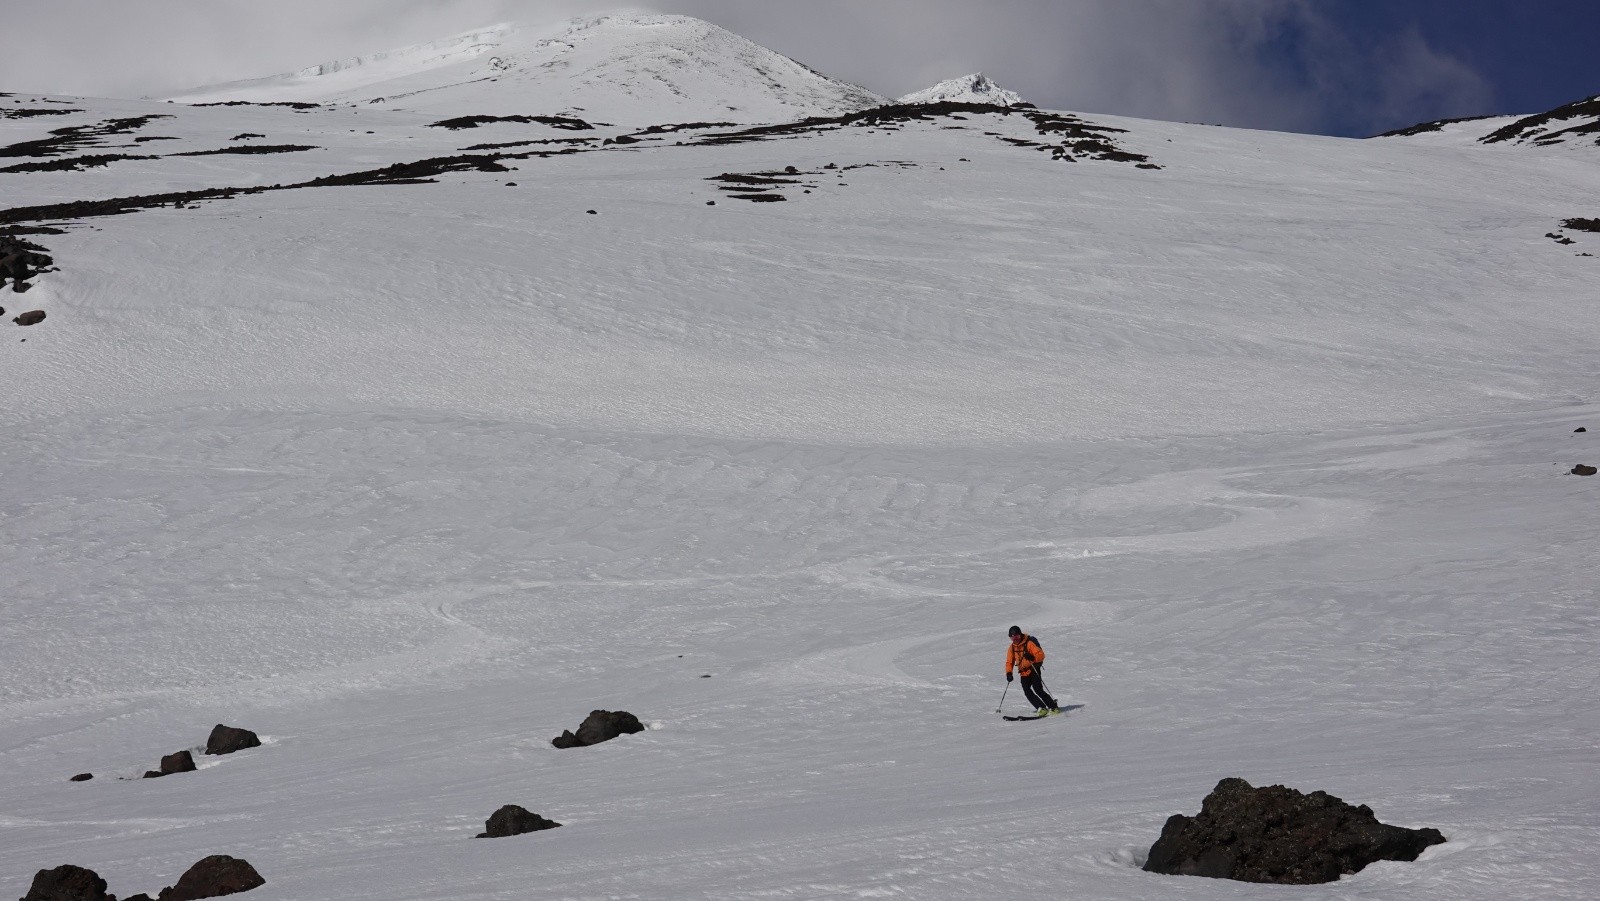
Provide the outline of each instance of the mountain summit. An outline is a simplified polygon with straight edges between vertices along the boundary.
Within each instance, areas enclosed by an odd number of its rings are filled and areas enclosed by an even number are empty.
[[[920,104],[946,102],[980,103],[1008,107],[1026,104],[1019,94],[1002,88],[986,75],[980,72],[944,81],[928,89],[903,96],[897,102],[907,104]]]
[[[686,16],[612,15],[570,20],[553,27],[532,27],[509,23],[462,33],[442,40],[386,52],[328,62],[283,75],[200,88],[173,99],[182,102],[310,102],[382,106],[438,114],[506,115],[574,111],[586,118],[628,123],[704,120],[739,122],[767,122],[851,112],[884,103],[886,99],[852,84],[838,81],[708,22]]]

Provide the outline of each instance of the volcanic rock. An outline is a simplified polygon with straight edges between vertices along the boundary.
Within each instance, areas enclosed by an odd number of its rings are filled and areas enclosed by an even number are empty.
[[[195,771],[197,768],[190,751],[183,750],[163,757],[160,764],[160,770],[163,775]]]
[[[43,321],[46,317],[46,313],[42,310],[33,310],[22,313],[13,319],[14,323],[20,326],[31,326]]]
[[[486,822],[486,831],[476,836],[480,838],[507,837],[559,827],[561,824],[544,818],[517,805],[506,805],[490,816]]]
[[[28,892],[20,901],[116,901],[107,891],[107,883],[93,871],[72,865],[63,865],[50,870],[41,870],[37,872]]]
[[[1414,861],[1427,847],[1446,841],[1438,829],[1409,829],[1380,823],[1367,805],[1353,807],[1321,790],[1307,794],[1279,785],[1255,789],[1242,778],[1223,779],[1204,800],[1199,816],[1172,815],[1150,851],[1143,870],[1171,875],[1191,875],[1261,883],[1311,884],[1335,881],[1378,860]]]
[[[594,710],[582,723],[576,733],[566,731],[559,737],[551,741],[556,748],[568,748],[595,745],[625,734],[631,734],[644,731],[645,727],[633,714],[623,711]]]
[[[217,724],[209,735],[205,751],[205,755],[225,755],[246,749],[260,746],[261,742],[257,734],[249,730]]]
[[[94,778],[92,773],[82,773],[71,777],[69,781],[76,782],[80,782],[92,780]]]
[[[245,860],[225,855],[213,855],[198,862],[182,875],[176,885],[162,890],[159,895],[159,901],[191,901],[245,892],[264,885],[265,881],[253,867]]]
[[[1592,476],[1597,474],[1597,468],[1590,465],[1580,464],[1571,469],[1571,474],[1582,476]]]

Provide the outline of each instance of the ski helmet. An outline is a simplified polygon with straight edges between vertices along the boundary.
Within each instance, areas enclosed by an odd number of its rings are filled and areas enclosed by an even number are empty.
[[[1018,636],[1022,634],[1022,631],[1019,626],[1013,624],[1008,631],[1008,636]]]

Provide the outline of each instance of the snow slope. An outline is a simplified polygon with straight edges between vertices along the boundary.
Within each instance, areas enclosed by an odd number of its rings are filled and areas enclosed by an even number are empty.
[[[1585,899],[1599,895],[1600,786],[1591,776],[1600,722],[1595,503],[1600,481],[1564,474],[1600,457],[1595,272],[1600,236],[1544,237],[1562,217],[1593,215],[1600,173],[1580,154],[1448,140],[1355,141],[1097,117],[1117,147],[1153,161],[1052,158],[1063,137],[1021,111],[842,121],[730,139],[731,129],[569,131],[537,120],[447,131],[433,119],[494,110],[501,84],[480,84],[437,108],[262,108],[9,98],[6,106],[81,109],[69,115],[0,119],[0,150],[70,127],[164,115],[56,157],[9,156],[0,164],[134,154],[87,169],[0,172],[5,221],[36,228],[59,268],[3,305],[48,310],[44,324],[0,329],[0,468],[0,897],[21,897],[35,870],[68,862],[96,868],[119,896],[158,889],[207,853],[247,857],[268,880],[252,900],[888,897],[1283,898],[1284,889],[1147,875],[1137,867],[1169,814],[1189,812],[1222,776],[1330,791],[1405,826],[1437,826],[1451,839],[1412,864],[1381,864],[1312,893],[1332,898]],[[555,152],[410,183],[283,189],[82,220],[8,210],[139,194],[291,184],[429,158]],[[1044,638],[1049,686],[1076,710],[1060,721],[1009,725],[996,718],[1005,628],[1015,622]],[[161,780],[131,779],[221,722],[261,730],[267,745]],[[547,742],[595,708],[632,710],[654,728],[595,748],[557,752]],[[472,841],[488,814],[513,802],[565,825],[516,840]],[[174,155],[252,145],[314,146],[287,153]]]
[[[1025,103],[1019,94],[1002,88],[981,72],[941,82],[933,87],[901,97],[897,102],[907,104],[917,104],[947,102],[982,103],[1000,106],[1016,106]]]
[[[852,111],[885,101],[867,90],[835,80],[707,22],[684,16],[613,15],[572,21],[545,29],[509,23],[414,47],[317,65],[286,75],[199,89],[173,99],[186,103],[241,101],[270,102],[293,101],[384,106],[442,114],[530,115],[577,111],[592,119],[640,124],[674,121],[760,122]]]

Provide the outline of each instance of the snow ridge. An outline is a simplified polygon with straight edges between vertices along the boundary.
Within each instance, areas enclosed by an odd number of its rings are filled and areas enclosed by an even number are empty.
[[[851,112],[885,103],[885,97],[829,77],[710,23],[683,15],[609,15],[569,20],[551,28],[506,23],[407,48],[320,64],[282,75],[197,89],[172,99],[190,103],[240,100],[254,102],[307,101],[338,105],[379,105],[434,114],[522,114],[580,110],[592,118],[638,124],[696,120],[767,122]]]
[[[904,104],[923,104],[945,102],[981,103],[1008,107],[1026,105],[1026,101],[1017,93],[1001,87],[986,75],[980,72],[944,81],[930,88],[900,97],[897,102]]]

